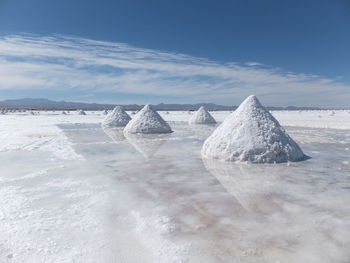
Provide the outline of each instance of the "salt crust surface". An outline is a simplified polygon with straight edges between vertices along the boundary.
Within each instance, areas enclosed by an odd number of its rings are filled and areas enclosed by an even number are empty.
[[[176,162],[158,162],[162,169],[149,170],[148,175],[161,174],[153,180],[145,176],[143,169],[147,169],[149,162],[125,175],[126,182],[133,180],[145,192],[132,205],[120,185],[108,180],[117,174],[113,169],[108,175],[103,169],[100,152],[92,152],[90,160],[81,162],[82,156],[74,151],[73,147],[76,142],[65,135],[56,125],[67,124],[100,123],[104,117],[101,112],[87,112],[87,116],[79,116],[73,113],[64,116],[57,112],[43,112],[39,115],[32,116],[28,114],[8,114],[0,117],[1,159],[0,195],[4,205],[0,211],[0,261],[9,262],[203,262],[310,262],[346,262],[349,257],[346,246],[349,242],[349,224],[347,208],[348,199],[347,181],[340,176],[341,170],[349,166],[346,153],[341,152],[345,163],[341,166],[339,161],[329,159],[328,146],[324,152],[327,157],[325,165],[319,165],[315,157],[313,166],[308,162],[294,163],[290,166],[306,165],[288,176],[283,173],[290,173],[289,166],[278,167],[261,165],[231,166],[227,163],[209,163],[206,167],[237,200],[243,206],[244,216],[234,221],[227,217],[216,217],[215,211],[230,211],[232,203],[225,209],[218,209],[224,203],[220,200],[213,201],[213,196],[219,199],[220,195],[208,192],[208,199],[204,195],[208,190],[200,184],[208,175],[202,172],[197,174],[201,179],[193,180],[194,173],[187,168],[186,163],[180,163],[165,179],[160,171],[170,169]],[[328,115],[327,111],[316,113],[306,112],[280,112],[282,122],[288,119],[289,123],[305,124],[317,114],[321,115],[318,125],[330,125],[334,127],[345,127],[349,118],[345,111],[336,111],[335,115]],[[327,141],[340,142],[337,138],[321,138],[311,130],[307,132],[301,130],[297,140],[315,143]],[[184,244],[175,238],[184,227],[197,230],[198,238],[189,231],[189,240]],[[230,259],[222,253],[223,240],[231,238],[238,241],[227,245],[235,254]],[[187,121],[190,114],[179,112],[170,112],[165,118],[170,121],[176,118]],[[181,199],[176,203],[165,197],[197,193],[194,199]],[[218,240],[209,246],[205,238],[210,230]],[[202,255],[195,255],[197,260],[191,260],[191,254],[203,247]],[[148,202],[157,204],[155,211],[149,215]],[[133,208],[128,219],[122,212],[122,203],[128,211]],[[169,209],[170,214],[159,211],[160,204]],[[227,116],[227,112],[217,112],[218,120]],[[181,208],[190,205],[181,215],[174,207]],[[184,159],[182,154],[192,152],[190,147],[183,151],[178,161]],[[116,160],[115,155],[107,153],[112,162]],[[329,137],[337,131],[327,130]],[[113,196],[109,196],[115,188],[119,190]],[[338,153],[342,148],[338,146],[333,152]],[[121,199],[118,205],[109,202]],[[115,220],[111,227],[106,220]],[[212,210],[207,211],[206,205],[211,204]],[[332,171],[332,177],[322,171]],[[126,163],[125,172],[132,168]],[[183,173],[189,172],[186,182]],[[227,232],[229,225],[234,232]],[[68,160],[58,162],[56,158]],[[181,221],[174,220],[176,214]],[[181,132],[175,129],[175,136]],[[129,160],[130,155],[125,155],[125,159]],[[343,170],[345,178],[348,170]],[[223,231],[218,231],[222,223]],[[184,192],[184,186],[190,188]],[[332,117],[333,122],[326,122]],[[67,162],[73,159],[78,162]],[[96,145],[90,148],[96,150]],[[309,174],[303,174],[307,169]],[[349,140],[343,142],[348,145]]]
[[[62,124],[85,123],[93,123],[97,124],[102,123],[104,118],[103,111],[97,111],[93,113],[90,111],[86,111],[86,115],[78,115],[73,112],[66,111],[67,115],[63,115],[60,111],[41,111],[39,115],[31,115],[30,111],[22,111],[24,112],[7,113],[0,116],[0,139],[2,143],[0,145],[0,152],[16,150],[42,150],[46,152],[50,152],[59,158],[66,159],[78,159],[82,157],[73,150],[72,144],[60,129],[56,125]],[[324,110],[318,111],[273,111],[272,114],[282,125],[287,126],[316,128],[339,129],[350,129],[350,111],[344,110],[332,111],[336,113],[331,116],[331,111]],[[168,115],[163,112],[158,112],[166,121],[182,121],[187,122],[191,116],[187,111],[170,111]],[[221,123],[231,113],[227,111],[218,111],[211,114]]]

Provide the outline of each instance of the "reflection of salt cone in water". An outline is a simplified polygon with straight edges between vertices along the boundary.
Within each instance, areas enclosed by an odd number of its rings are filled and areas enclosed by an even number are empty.
[[[136,150],[146,158],[150,158],[154,156],[154,155],[165,141],[166,141],[169,136],[170,135],[164,134],[130,134],[124,133],[127,140]]]
[[[247,211],[265,213],[269,213],[280,209],[280,208],[273,198],[274,192],[278,187],[281,182],[281,173],[286,170],[285,165],[265,165],[243,164],[220,162],[213,160],[203,159],[204,167],[225,187],[228,192],[234,196]]]
[[[103,130],[114,142],[119,142],[125,140],[125,137],[123,132],[123,128],[110,128],[104,127]]]
[[[195,136],[196,138],[204,140],[208,138],[212,133],[214,130],[216,126],[216,124],[198,124],[194,125],[189,125],[189,130],[191,130]]]

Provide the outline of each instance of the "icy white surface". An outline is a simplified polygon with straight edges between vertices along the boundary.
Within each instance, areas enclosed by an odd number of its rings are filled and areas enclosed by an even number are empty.
[[[216,122],[215,120],[207,110],[206,110],[202,105],[191,117],[189,120],[189,124],[215,124]]]
[[[35,150],[40,150],[51,153],[63,159],[81,159],[82,157],[73,150],[72,143],[68,140],[63,132],[55,124],[66,117],[65,115],[51,116],[47,116],[27,115],[29,116],[22,115],[18,116],[10,115],[5,115],[0,117],[1,126],[0,133],[0,138],[1,142],[0,147],[0,152],[15,150],[26,150],[30,151]]]
[[[324,110],[317,111],[277,111],[273,112],[274,117],[278,119],[282,125],[287,126],[306,127],[315,128],[319,128],[346,129],[350,129],[350,110],[340,110],[336,111]],[[330,113],[335,112],[332,114]]]
[[[126,126],[131,119],[130,117],[124,110],[121,106],[116,106],[106,117],[102,123],[103,126],[106,127],[122,127]]]
[[[167,133],[171,133],[172,131],[168,123],[154,110],[152,108],[150,105],[145,105],[132,119],[127,125],[124,130],[125,133],[137,134],[138,133],[144,134]]]
[[[238,108],[238,109],[229,116],[224,121],[203,144],[202,153],[203,158],[216,159],[226,161],[239,161],[257,163],[276,163],[292,161],[299,161],[305,158],[303,153],[300,148],[289,136],[274,117],[262,106],[256,97],[253,95],[247,98]]]
[[[111,129],[106,133],[100,125],[104,118],[101,112],[90,112],[85,116],[48,111],[33,116],[28,113],[9,113],[0,116],[0,197],[2,201],[0,211],[0,262],[28,263],[47,262],[85,262],[89,263],[132,262],[138,263],[169,262],[213,263],[220,262],[268,263],[275,262],[291,263],[300,262],[316,263],[347,262],[350,257],[348,246],[350,242],[349,176],[350,172],[350,130],[303,128],[306,123],[345,128],[350,119],[350,114],[337,110],[332,117],[328,111],[310,112],[277,112],[280,122],[296,123],[300,127],[286,127],[288,132],[312,158],[304,162],[261,165],[214,162],[200,159],[200,150],[204,140],[211,134],[213,127],[202,129],[187,124],[190,115],[186,112],[159,113],[172,125],[174,133],[155,135],[138,135],[137,140],[125,139],[120,129]],[[229,112],[213,112],[218,122],[227,116]]]
[[[272,111],[271,113],[279,122],[283,126],[307,127],[312,128],[350,129],[350,116],[349,111],[345,110],[336,110],[334,115],[330,115],[332,111],[328,110],[324,110],[310,111],[305,110],[303,111]],[[169,114],[164,114],[166,113],[159,111],[160,115],[167,121],[181,121],[188,122],[190,118],[194,113],[185,111],[170,111]],[[210,113],[215,119],[219,123],[225,120],[225,118],[232,112],[226,111],[214,111]]]

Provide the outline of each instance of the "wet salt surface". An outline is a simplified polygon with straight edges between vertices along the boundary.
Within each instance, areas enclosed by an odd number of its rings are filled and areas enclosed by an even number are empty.
[[[168,135],[131,136],[124,139],[121,130],[114,132],[119,140],[105,145],[105,136],[101,129],[83,129],[72,132],[66,131],[66,136],[76,143],[75,150],[89,160],[95,159],[96,169],[104,168],[115,188],[115,200],[111,200],[115,215],[120,213],[120,207],[124,208],[124,222],[133,222],[130,230],[135,229],[134,235],[144,250],[143,254],[150,254],[151,262],[229,262],[347,262],[350,257],[347,247],[350,242],[350,210],[347,205],[350,200],[350,178],[349,153],[350,139],[347,132],[343,131],[328,132],[327,130],[294,128],[287,129],[299,142],[304,151],[313,158],[305,162],[273,165],[226,164],[203,162],[199,154],[202,143],[214,127],[207,126],[191,127],[181,123],[171,123],[175,133]],[[112,217],[110,223],[118,236],[119,219],[114,222]],[[328,137],[328,143],[317,143],[317,138]],[[303,144],[303,138],[314,137],[312,144],[307,140]],[[92,147],[91,142],[97,143]]]
[[[203,141],[216,126],[189,126],[183,122],[169,122],[175,133],[162,135],[134,135],[124,136],[121,129],[102,130],[98,124],[71,124],[59,125],[73,145],[75,151],[83,156],[84,160],[59,162],[51,155],[40,153],[0,153],[1,167],[1,184],[7,190],[1,198],[9,205],[1,210],[0,218],[6,225],[0,239],[1,260],[11,262],[93,262],[349,262],[350,226],[350,150],[350,136],[348,131],[301,128],[287,128],[288,133],[299,143],[305,153],[313,158],[304,162],[273,165],[228,164],[213,162],[202,162],[200,151]]]

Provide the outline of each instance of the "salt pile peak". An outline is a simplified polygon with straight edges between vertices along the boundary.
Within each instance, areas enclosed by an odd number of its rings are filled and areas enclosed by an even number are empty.
[[[215,124],[216,122],[215,120],[209,112],[202,106],[201,106],[190,119],[189,122],[189,124]]]
[[[257,163],[276,163],[292,161],[298,161],[303,160],[305,156],[300,148],[297,144],[286,132],[280,125],[278,121],[265,109],[254,95],[251,95],[232,113],[227,117],[224,121],[212,134],[204,143],[202,150],[202,158],[217,159],[225,161],[239,161]]]
[[[122,106],[117,106],[109,113],[108,113],[106,117],[102,123],[102,126],[107,127],[122,127],[126,126],[131,119],[129,115],[125,112]]]
[[[134,134],[139,133],[147,134],[160,133],[171,133],[172,131],[168,123],[165,121],[163,119],[151,106],[152,105],[145,105],[133,118],[127,125],[124,130],[125,133],[130,133]]]

